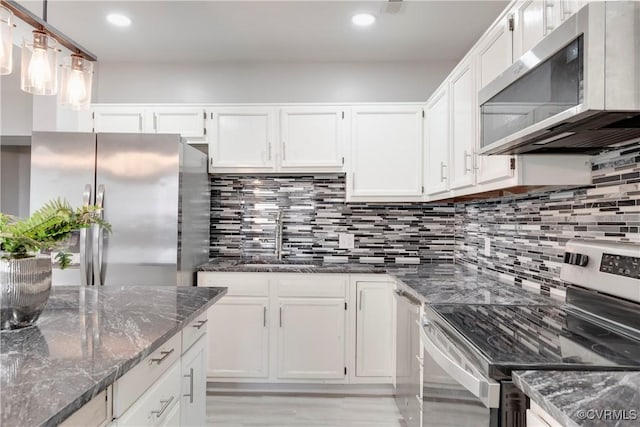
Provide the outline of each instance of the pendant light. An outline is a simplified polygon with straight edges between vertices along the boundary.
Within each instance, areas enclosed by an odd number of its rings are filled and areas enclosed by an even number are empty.
[[[5,7],[0,5],[0,75],[6,75],[12,73],[13,39],[12,41],[13,19],[13,13]]]
[[[91,101],[93,62],[88,61],[78,54],[72,54],[65,59],[62,68],[62,74],[60,100],[61,106],[76,111],[88,109]]]
[[[57,50],[57,41],[44,32],[39,30],[34,30],[32,39],[25,38],[22,47],[22,57],[21,88],[23,91],[37,95],[55,95],[57,92],[57,66],[56,62]]]

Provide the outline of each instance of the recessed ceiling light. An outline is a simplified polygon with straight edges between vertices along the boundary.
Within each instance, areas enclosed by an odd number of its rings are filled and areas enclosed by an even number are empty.
[[[352,17],[352,23],[355,25],[364,27],[372,25],[375,22],[376,18],[372,15],[367,13],[363,13],[361,14],[357,14]]]
[[[126,27],[130,25],[131,25],[131,19],[124,15],[115,13],[114,13],[107,15],[106,20],[111,24],[115,26],[122,27]]]

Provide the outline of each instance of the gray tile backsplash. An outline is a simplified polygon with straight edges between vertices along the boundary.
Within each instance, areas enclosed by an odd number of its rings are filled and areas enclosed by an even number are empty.
[[[273,256],[275,240],[275,221],[279,208],[284,211],[283,257],[323,261],[387,263],[410,263],[453,260],[454,205],[345,203],[345,174],[324,174],[312,176],[245,176],[215,175],[211,177],[212,200],[211,205],[211,257],[232,257]],[[339,233],[352,233],[355,237],[355,249],[338,249]]]
[[[640,243],[640,142],[593,157],[593,186],[562,188],[515,196],[453,204],[410,203],[392,204],[345,203],[345,178],[343,174],[325,174],[305,176],[261,176],[211,175],[211,257],[233,258],[259,256],[273,256],[275,239],[275,219],[279,208],[284,212],[284,257],[319,261],[368,262],[389,264],[439,261],[464,263],[501,273],[503,278],[517,285],[539,289],[543,294],[555,293],[562,294],[565,284],[558,279],[564,245],[571,238],[596,238]],[[355,249],[338,249],[338,233],[355,234]],[[486,236],[491,240],[491,253],[487,257],[484,253]]]
[[[563,290],[566,285],[558,278],[565,244],[571,238],[596,239],[640,243],[640,143],[592,157],[592,186],[585,187],[557,189],[551,191],[465,203],[458,203],[455,207],[455,261],[503,273],[517,285],[538,288],[545,294]],[[485,238],[490,238],[490,256],[485,255]]]

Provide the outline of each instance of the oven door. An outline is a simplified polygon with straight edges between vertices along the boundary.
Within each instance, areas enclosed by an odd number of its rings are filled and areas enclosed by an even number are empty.
[[[482,375],[455,346],[442,330],[433,323],[425,319],[421,328],[421,340],[424,348],[423,371],[423,427],[438,426],[475,427],[491,425],[491,410],[499,407],[500,399],[500,384]]]

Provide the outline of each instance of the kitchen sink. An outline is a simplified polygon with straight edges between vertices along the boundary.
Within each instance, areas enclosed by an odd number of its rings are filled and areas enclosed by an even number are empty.
[[[244,267],[259,268],[268,268],[289,269],[310,268],[319,267],[315,264],[310,264],[304,263],[306,264],[284,263],[249,263],[241,265]]]

